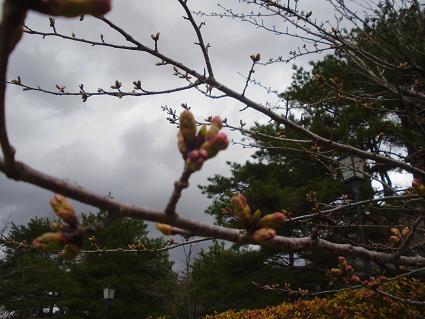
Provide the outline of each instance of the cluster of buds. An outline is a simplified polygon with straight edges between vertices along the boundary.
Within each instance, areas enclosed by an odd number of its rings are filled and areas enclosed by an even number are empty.
[[[354,275],[354,270],[352,266],[348,263],[347,259],[343,256],[339,256],[338,259],[338,267],[336,268],[332,268],[329,273],[333,277],[337,277],[335,278],[342,279],[345,283],[354,282],[359,282],[360,278],[356,275]]]
[[[416,178],[412,180],[412,186],[420,196],[425,197],[425,185],[420,179]]]
[[[401,230],[395,227],[394,227],[390,229],[391,237],[390,235],[389,240],[392,244],[396,245],[399,244],[401,240],[405,238],[409,235],[410,231],[409,227],[406,226],[400,231]]]
[[[222,120],[217,116],[212,118],[210,122],[210,126],[203,125],[197,133],[196,122],[192,113],[187,109],[180,114],[180,124],[178,136],[178,147],[186,163],[186,167],[193,172],[200,170],[203,164],[206,160],[216,156],[218,152],[227,148],[228,144],[228,139],[226,134],[220,131],[222,127]]]
[[[89,15],[100,16],[105,14],[111,10],[111,0],[44,0],[42,1],[33,1],[28,4],[29,8],[36,11],[52,16],[76,17],[89,14]]]
[[[375,289],[382,285],[387,279],[386,277],[381,275],[382,276],[375,277],[371,277],[367,280],[359,281],[362,285],[366,287],[366,288]]]
[[[263,216],[259,209],[252,213],[250,208],[244,195],[240,194],[235,194],[231,199],[231,203],[233,211],[234,216],[236,216],[240,222],[243,227],[249,232],[247,233],[252,233],[252,238],[257,241],[265,241],[273,239],[276,235],[276,229],[282,225],[287,218],[286,212],[277,212]]]
[[[61,255],[67,259],[74,259],[78,254],[82,246],[82,240],[81,236],[75,235],[78,231],[80,224],[74,209],[70,202],[63,196],[56,193],[49,203],[56,215],[64,222],[62,223],[55,223],[52,226],[58,231],[54,232],[45,233],[32,241],[33,245],[37,248],[49,251],[53,251],[62,248]]]

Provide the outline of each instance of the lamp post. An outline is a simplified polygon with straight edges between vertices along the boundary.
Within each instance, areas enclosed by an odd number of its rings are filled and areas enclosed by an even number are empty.
[[[111,303],[114,298],[115,293],[115,289],[111,288],[109,286],[103,289],[103,291],[104,300],[105,300],[107,305],[106,314],[106,319],[109,319],[110,315],[110,307]]]
[[[350,186],[356,202],[360,201],[360,187],[362,182],[364,182],[365,174],[365,162],[362,158],[352,155],[344,157],[339,160],[342,177],[343,182]],[[365,231],[363,225],[362,207],[358,204],[356,207],[357,220],[359,227],[359,234],[360,240],[363,246],[365,246],[367,241]],[[369,278],[371,275],[371,265],[369,260],[364,260],[364,265],[365,275]]]

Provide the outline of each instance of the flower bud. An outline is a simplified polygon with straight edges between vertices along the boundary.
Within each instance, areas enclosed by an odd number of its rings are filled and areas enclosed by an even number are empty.
[[[343,256],[339,256],[338,259],[339,264],[343,265],[347,265],[347,261],[345,257]]]
[[[262,228],[264,227],[271,228],[275,229],[282,225],[286,219],[286,217],[283,213],[279,212],[274,212],[276,213],[266,215],[260,219],[258,223],[257,224],[258,228]]]
[[[257,62],[260,61],[261,56],[260,55],[259,53],[255,54],[250,55],[250,57],[253,62]]]
[[[417,193],[422,196],[425,197],[425,186],[420,179],[416,178],[412,181],[412,187],[414,187]]]
[[[390,237],[389,239],[391,243],[395,245],[399,243],[400,242],[400,238],[397,236],[393,236],[395,235],[391,236]]]
[[[196,121],[193,115],[190,111],[186,109],[180,115],[180,131],[183,138],[186,144],[189,148],[190,149],[195,140],[196,134]]]
[[[74,260],[77,255],[79,254],[80,250],[81,249],[77,246],[72,244],[67,244],[61,252],[61,256],[68,260]]]
[[[189,153],[186,162],[187,167],[193,172],[200,170],[204,162],[207,158],[207,153],[206,151],[201,149],[202,150],[194,150]]]
[[[234,214],[245,228],[250,228],[252,224],[252,218],[250,208],[244,195],[242,194],[236,194],[232,197],[231,202]]]
[[[378,277],[377,280],[378,283],[382,283],[386,281],[388,279],[384,276],[382,275]]]
[[[33,240],[32,244],[37,248],[45,250],[52,250],[60,248],[61,246],[62,245],[68,242],[68,238],[64,233],[60,232],[49,232],[41,235],[35,239]]]
[[[205,142],[201,145],[201,149],[204,149],[207,153],[209,158],[216,156],[219,151],[222,150],[226,149],[228,145],[228,140],[227,135],[223,132],[218,132],[214,137],[208,138],[206,142]]]
[[[205,141],[205,140],[207,133],[207,126],[204,124],[203,124],[200,129],[198,133],[198,138],[201,142]]]
[[[353,275],[350,277],[350,281],[353,282],[357,283],[361,281],[359,277],[357,275]]]
[[[412,182],[412,187],[416,189],[420,187],[422,184],[420,180],[416,178],[414,178]]]
[[[399,237],[401,234],[400,230],[394,227],[390,229],[391,234],[394,236],[395,236]]]
[[[407,237],[409,235],[410,231],[409,226],[408,228],[407,226],[403,228],[401,233],[403,237]]]
[[[172,226],[168,225],[169,224],[156,223],[155,228],[163,234],[168,236],[173,234],[173,230]]]
[[[75,226],[79,224],[79,222],[74,209],[70,202],[63,196],[59,194],[55,194],[53,198],[50,200],[50,204],[52,208],[58,217],[59,217],[67,223],[72,226]]]
[[[354,271],[353,267],[352,266],[347,264],[346,266],[345,264],[344,270],[348,272],[350,272]]]
[[[267,241],[272,239],[276,236],[276,232],[274,229],[268,228],[262,228],[260,229],[255,231],[252,236],[255,241]]]
[[[261,212],[258,208],[252,215],[252,222],[255,226],[261,218]]]
[[[332,268],[330,271],[331,274],[334,275],[338,276],[342,274],[342,270],[338,268]]]
[[[110,11],[111,7],[111,0],[44,0],[34,5],[33,9],[42,13],[47,14],[53,16],[76,17],[88,14],[92,15],[99,16],[103,15]]]
[[[211,124],[209,128],[206,133],[206,137],[207,139],[212,138],[219,132],[223,125],[221,124],[223,123],[220,117],[218,116],[216,116],[212,118],[210,122]]]
[[[214,125],[220,129],[223,127],[223,122],[219,116],[215,116],[210,120],[212,121],[210,121],[212,125]]]

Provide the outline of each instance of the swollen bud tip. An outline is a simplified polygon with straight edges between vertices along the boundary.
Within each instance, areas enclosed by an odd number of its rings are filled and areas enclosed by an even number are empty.
[[[63,196],[59,194],[55,194],[53,198],[50,200],[50,204],[57,216],[67,223],[72,226],[76,226],[79,222],[74,209],[70,202]]]
[[[163,234],[168,236],[173,234],[173,230],[172,226],[168,225],[169,224],[156,223],[155,228]]]
[[[276,236],[276,232],[274,229],[268,228],[262,228],[258,230],[256,230],[253,234],[253,239],[256,241],[267,241],[272,239]]]

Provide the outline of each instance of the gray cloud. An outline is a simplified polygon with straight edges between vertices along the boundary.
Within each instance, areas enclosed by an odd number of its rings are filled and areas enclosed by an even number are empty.
[[[199,119],[217,114],[237,125],[241,117],[249,123],[266,120],[263,116],[248,110],[239,114],[240,104],[230,99],[211,100],[194,91],[158,96],[122,99],[101,97],[91,98],[84,104],[79,97],[56,97],[34,92],[24,92],[14,87],[9,87],[7,97],[8,125],[12,142],[18,150],[18,158],[41,170],[72,181],[101,194],[112,193],[117,199],[159,209],[163,208],[171,193],[173,184],[181,172],[183,162],[176,146],[176,128],[168,124],[161,109],[164,104],[178,108],[182,102],[187,102]],[[12,57],[8,78],[12,79],[21,76],[25,83],[54,89],[56,84],[65,85],[69,91],[78,91],[78,85],[84,83],[86,90],[96,90],[100,87],[107,88],[117,79],[123,81],[124,89],[131,89],[133,80],[140,79],[147,89],[153,90],[185,85],[183,81],[172,76],[172,68],[154,66],[157,59],[140,52],[128,52],[92,46],[59,39],[25,35]],[[203,62],[199,48],[194,44],[196,37],[188,22],[180,18],[183,14],[176,1],[162,0],[154,1],[123,0],[114,2],[114,10],[107,16],[143,42],[153,46],[150,33],[161,32],[159,47],[166,54],[202,72]],[[244,87],[244,79],[236,72],[247,73],[251,63],[249,54],[259,52],[265,57],[285,55],[299,44],[292,39],[277,38],[271,34],[236,21],[217,18],[196,18],[208,22],[204,29],[206,41],[211,43],[210,53],[218,79],[238,90]],[[14,222],[24,223],[34,216],[52,216],[48,204],[51,193],[32,186],[10,181],[0,176],[0,216],[5,216],[11,212]],[[202,170],[193,175],[190,188],[185,190],[177,211],[191,218],[212,222],[212,218],[203,213],[210,202],[201,194],[195,185],[207,183],[207,177],[217,173],[228,174],[227,160],[242,162],[249,158],[253,150],[243,150],[238,146],[232,146],[217,157],[207,162]],[[119,35],[94,18],[86,17],[85,21],[57,19],[57,31],[98,40],[101,32],[107,41],[126,43]],[[282,64],[269,68],[259,68],[255,74],[258,79],[281,90],[290,82],[291,66]],[[32,13],[27,20],[28,27],[39,30],[49,30],[48,18]],[[259,102],[276,101],[261,88],[249,88],[248,95]],[[217,11],[215,0],[193,0],[194,10]],[[96,211],[92,207],[77,204],[80,211]],[[240,9],[242,5],[237,1],[221,1]],[[180,267],[182,251],[173,253]],[[315,11],[319,14],[330,13],[321,7]],[[317,7],[316,1],[309,0],[306,5]]]

